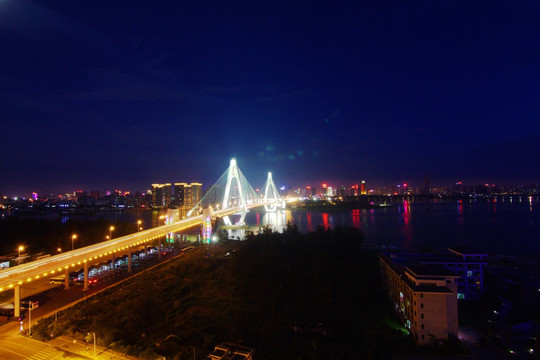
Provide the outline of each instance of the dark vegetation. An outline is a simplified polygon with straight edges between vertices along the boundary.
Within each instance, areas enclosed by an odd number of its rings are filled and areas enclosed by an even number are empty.
[[[158,354],[171,359],[193,359],[193,351],[202,359],[220,342],[233,341],[256,349],[256,359],[374,359],[384,357],[391,351],[411,345],[410,340],[395,324],[392,313],[380,284],[377,255],[361,249],[363,234],[355,228],[320,229],[304,236],[294,227],[289,227],[282,235],[266,230],[261,234],[249,236],[247,242],[223,241],[218,245],[201,246],[191,253],[120,285],[106,294],[96,296],[66,311],[55,324],[52,318],[42,320],[34,329],[34,336],[45,340],[64,333],[85,339],[88,332],[96,332],[98,343],[138,357],[156,358]]]
[[[64,251],[71,250],[71,238],[72,234],[77,234],[77,238],[75,241],[75,247],[78,248],[96,243],[105,240],[105,236],[109,234],[109,228],[111,225],[115,226],[113,237],[123,236],[136,231],[138,226],[132,223],[120,222],[113,223],[103,218],[92,220],[85,219],[81,220],[77,219],[69,219],[63,223],[61,218],[53,219],[43,219],[28,217],[11,216],[0,222],[0,248],[1,254],[11,254],[16,253],[17,247],[21,245],[25,246],[25,253],[35,254],[41,252],[53,254],[57,254],[57,249],[60,248]]]

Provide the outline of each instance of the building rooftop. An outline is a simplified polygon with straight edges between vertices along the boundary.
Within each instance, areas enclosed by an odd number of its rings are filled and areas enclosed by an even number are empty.
[[[407,269],[413,274],[417,276],[438,276],[442,277],[455,276],[457,275],[455,273],[439,265],[435,264],[415,264],[407,266]]]
[[[471,247],[463,245],[458,245],[460,246],[453,246],[448,248],[448,250],[452,253],[462,256],[469,255],[474,255],[489,256],[484,252],[480,251]]]
[[[446,254],[424,253],[392,252],[389,256],[394,262],[403,266],[408,266],[413,264],[430,262],[431,263],[486,263],[486,259],[480,260],[476,260],[468,258],[467,259],[463,258],[463,255],[453,251],[449,248],[450,253]],[[475,255],[487,256],[487,255],[479,253]],[[472,255],[467,253],[466,255]]]
[[[206,358],[210,359],[215,360],[252,360],[252,356],[254,352],[254,349],[249,348],[241,346],[236,344],[226,342],[214,347],[214,351]]]
[[[384,254],[379,254],[379,258],[392,268],[394,272],[396,272],[410,289],[417,292],[446,293],[452,293],[452,290],[445,286],[425,285],[427,284],[417,285],[405,275],[406,270],[410,272],[415,276],[431,276],[444,278],[445,277],[458,277],[452,272],[438,265],[432,264],[414,264],[406,267],[400,264],[396,264],[394,258],[391,258]],[[417,274],[409,268],[412,266],[414,270],[416,265],[420,265],[422,268],[416,267],[416,271],[423,273],[421,274]],[[428,270],[432,270],[431,275]],[[423,265],[430,265],[426,267]]]

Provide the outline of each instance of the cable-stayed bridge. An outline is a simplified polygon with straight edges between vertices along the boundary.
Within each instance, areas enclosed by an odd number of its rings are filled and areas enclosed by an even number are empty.
[[[190,211],[185,219],[168,219],[167,224],[77,249],[30,262],[0,271],[0,292],[13,289],[15,309],[14,316],[20,316],[20,287],[41,279],[65,274],[65,286],[69,289],[69,272],[84,269],[84,289],[88,289],[88,267],[108,259],[114,259],[127,255],[128,265],[128,272],[132,269],[132,253],[156,241],[161,245],[161,241],[167,234],[181,231],[203,224],[203,236],[206,241],[210,240],[212,229],[212,219],[223,218],[227,225],[232,226],[242,224],[249,209],[262,206],[269,212],[285,206],[269,173],[264,189],[264,196],[258,196],[237,166],[236,160],[232,159],[229,167],[218,180],[206,193],[199,203]],[[231,219],[235,216],[240,218],[234,223]]]

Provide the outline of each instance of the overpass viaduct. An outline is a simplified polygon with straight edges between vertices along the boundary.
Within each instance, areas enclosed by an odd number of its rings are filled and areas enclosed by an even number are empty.
[[[240,215],[240,222],[244,219],[246,212],[250,209],[261,206],[269,207],[273,209],[282,202],[276,195],[268,197],[266,191],[264,199],[248,199],[244,196],[238,194],[247,189],[238,175],[240,170],[236,168],[236,161],[232,159],[230,168],[226,172],[227,174],[232,166],[233,180],[236,179],[236,185],[233,189],[234,181],[230,181],[231,176],[227,175],[229,187],[225,197],[221,200],[221,209],[213,210],[211,205],[203,202],[196,205],[189,217],[175,222],[113,239],[16,266],[5,270],[0,271],[0,292],[8,290],[14,290],[14,317],[20,316],[20,301],[21,287],[39,279],[65,274],[65,286],[69,289],[69,272],[84,269],[84,289],[88,289],[88,267],[109,260],[128,255],[128,272],[131,272],[132,262],[132,253],[142,247],[146,247],[152,242],[158,240],[161,247],[161,239],[170,233],[183,231],[192,227],[203,225],[203,236],[211,234],[211,227],[210,218],[225,218],[230,225],[229,216],[236,214]],[[235,199],[229,199],[232,193],[231,189],[238,190]],[[274,186],[273,181],[266,186]],[[215,200],[210,198],[210,202]],[[235,206],[230,205],[234,202]]]

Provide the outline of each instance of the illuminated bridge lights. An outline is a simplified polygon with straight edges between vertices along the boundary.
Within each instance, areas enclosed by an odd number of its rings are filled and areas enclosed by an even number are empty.
[[[39,268],[32,267],[33,264],[22,265],[20,271],[13,274],[21,278],[20,284],[24,284],[28,278],[32,280],[54,275],[58,272],[60,274],[82,264],[103,261],[104,255],[113,254],[112,250],[112,246],[119,246],[114,251],[115,253],[124,251],[127,252],[137,248],[146,247],[150,245],[149,243],[156,239],[160,240],[167,236],[171,232],[177,232],[192,228],[197,225],[202,221],[202,215],[195,218],[181,221],[186,223],[172,226],[168,225],[164,227],[168,230],[163,233],[154,232],[153,230],[146,234],[141,234],[135,236],[131,235],[125,239],[112,241],[112,245],[106,243],[99,247],[87,249],[76,249],[74,253],[80,256],[66,256],[66,254],[59,255],[57,260],[50,261],[50,259],[36,263],[36,266],[44,266],[39,274]],[[5,291],[17,287],[20,280],[5,279],[1,282],[2,290]],[[219,211],[216,215],[221,218],[226,212],[233,212],[232,208],[225,211]],[[255,206],[248,204],[247,209]],[[85,258],[89,252],[92,256]],[[163,228],[156,231],[165,231]],[[234,212],[239,211],[235,207]],[[9,280],[14,281],[10,285]],[[105,249],[110,246],[107,252]],[[70,259],[74,263],[69,263]],[[58,265],[58,269],[53,267]],[[153,232],[153,235],[148,234]]]
[[[23,281],[19,281],[18,284],[21,285],[23,284]]]
[[[32,280],[33,279],[29,278],[28,277],[27,282],[31,282]]]

